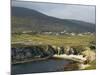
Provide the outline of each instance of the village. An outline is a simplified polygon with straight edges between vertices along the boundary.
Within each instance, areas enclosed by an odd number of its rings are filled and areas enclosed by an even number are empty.
[[[17,32],[19,33],[15,32],[11,34],[36,34],[49,35],[57,35],[55,36],[63,35],[74,36],[78,36],[91,35],[97,35],[93,32],[80,32],[82,33],[78,32],[68,32],[65,30],[57,32],[45,31],[39,32],[29,31]]]

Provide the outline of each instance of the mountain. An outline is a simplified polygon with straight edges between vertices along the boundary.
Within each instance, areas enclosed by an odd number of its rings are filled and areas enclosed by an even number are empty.
[[[59,32],[65,30],[68,32],[95,32],[95,24],[85,22],[76,20],[66,19],[61,19],[49,16],[46,15],[42,13],[35,10],[21,7],[11,7],[11,15],[12,19],[11,19],[12,21],[11,22],[12,32],[16,32],[31,31],[39,32],[44,31],[50,31]]]

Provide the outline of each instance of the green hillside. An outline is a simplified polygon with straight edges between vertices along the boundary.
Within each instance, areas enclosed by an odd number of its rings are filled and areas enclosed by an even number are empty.
[[[81,21],[66,19],[67,20],[63,19],[60,19],[48,16],[41,13],[37,11],[25,8],[19,7],[12,7],[12,12],[11,10],[12,14],[12,22],[11,20],[12,26],[12,32],[16,32],[31,31],[39,32],[46,31],[59,32],[65,30],[68,32],[95,32],[95,24],[93,24]]]

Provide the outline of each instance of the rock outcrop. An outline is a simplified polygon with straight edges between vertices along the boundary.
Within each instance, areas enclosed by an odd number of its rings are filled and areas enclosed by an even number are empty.
[[[33,59],[31,60],[36,60],[37,58],[37,60],[41,58],[45,58],[49,57],[49,58],[56,54],[59,55],[63,54],[70,55],[78,55],[82,54],[82,55],[86,56],[87,60],[89,61],[93,61],[95,58],[95,53],[90,50],[85,49],[84,51],[79,47],[75,47],[63,46],[65,47],[61,46],[49,45],[41,45],[43,44],[36,45],[32,45],[28,44],[30,45],[26,44],[28,45],[24,44],[13,44],[11,49],[12,51],[11,56],[12,54],[12,62],[27,61]]]

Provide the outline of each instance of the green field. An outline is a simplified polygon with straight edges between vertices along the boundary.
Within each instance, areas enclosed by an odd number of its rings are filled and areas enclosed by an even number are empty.
[[[65,45],[72,46],[85,45],[89,45],[90,43],[90,42],[94,41],[95,43],[96,39],[95,41],[96,37],[93,35],[85,35],[81,36],[75,35],[75,36],[61,35],[55,36],[57,35],[46,35],[38,34],[34,35],[30,34],[12,34],[12,40],[11,38],[12,43],[17,42],[30,42],[38,44],[40,43],[43,44],[47,44],[59,46],[67,46]]]

